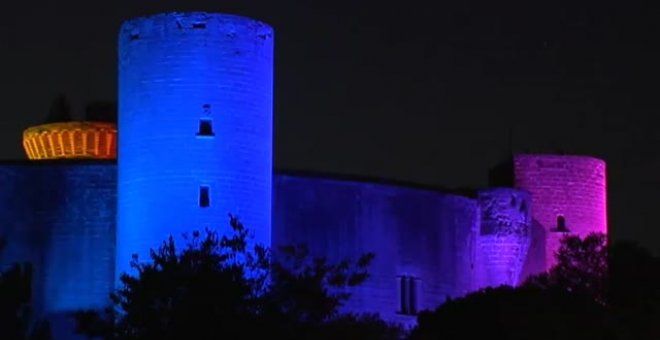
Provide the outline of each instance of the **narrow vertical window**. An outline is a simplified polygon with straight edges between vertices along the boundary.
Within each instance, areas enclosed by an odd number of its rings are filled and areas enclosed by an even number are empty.
[[[409,305],[408,310],[410,315],[416,315],[418,312],[418,304],[419,282],[420,284],[419,279],[411,277],[409,279]]]
[[[199,129],[197,135],[198,136],[214,136],[213,129],[212,120],[208,118],[201,118],[199,122]]]
[[[408,281],[406,276],[401,276],[397,279],[399,279],[399,313],[404,314],[408,314],[408,292],[407,285]]]
[[[205,208],[210,206],[210,202],[209,187],[207,186],[201,186],[199,192],[199,203],[200,207]]]
[[[564,232],[568,231],[566,224],[565,217],[562,215],[558,215],[557,218],[557,231]]]
[[[419,295],[419,287],[420,283],[419,279],[409,276],[398,276],[397,279],[399,303],[399,308],[398,313],[405,315],[415,315],[418,313]]]

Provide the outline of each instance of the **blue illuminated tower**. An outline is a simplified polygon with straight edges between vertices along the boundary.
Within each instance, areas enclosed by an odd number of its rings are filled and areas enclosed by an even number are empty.
[[[209,227],[218,230],[229,230],[228,214],[235,214],[254,234],[257,242],[270,246],[272,167],[272,123],[273,31],[270,26],[252,19],[232,15],[201,13],[169,13],[134,19],[122,24],[119,39],[119,113],[117,274],[127,270],[132,254],[138,254],[140,259],[147,259],[149,248],[158,247],[170,234],[178,238],[184,233]]]

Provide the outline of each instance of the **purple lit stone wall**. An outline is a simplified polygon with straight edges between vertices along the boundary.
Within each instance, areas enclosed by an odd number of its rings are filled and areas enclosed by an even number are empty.
[[[362,286],[355,289],[346,309],[361,312],[378,312],[384,319],[410,325],[415,322],[415,317],[398,313],[400,305],[397,275],[408,275],[419,279],[418,310],[434,308],[443,303],[448,296],[455,297],[466,294],[473,289],[473,282],[478,226],[478,210],[475,200],[467,197],[388,185],[308,177],[297,177],[280,175],[275,177],[273,245],[282,245],[306,243],[314,255],[326,256],[333,261],[349,258],[354,259],[367,252],[373,252],[377,256],[369,269],[371,276]]]
[[[345,307],[347,311],[379,313],[386,320],[412,325],[416,316],[400,313],[402,288],[397,277],[408,276],[416,279],[416,311],[434,308],[443,303],[447,297],[458,297],[479,288],[504,284],[515,285],[530,274],[545,270],[552,264],[552,254],[564,232],[557,232],[557,216],[564,217],[568,231],[583,236],[594,231],[606,232],[605,162],[589,157],[545,155],[520,155],[515,157],[515,178],[518,189],[496,188],[479,191],[476,198],[435,191],[361,181],[281,174],[273,176],[274,194],[272,241],[274,246],[305,243],[315,255],[326,257],[330,260],[355,259],[368,251],[376,254],[367,282],[353,290],[354,295]],[[107,302],[107,294],[112,287],[115,251],[117,168],[112,162],[31,162],[0,164],[0,233],[10,238],[2,263],[30,260],[35,266],[35,307],[51,316],[65,316],[66,312],[77,309],[99,307]]]
[[[555,262],[554,255],[559,246],[559,241],[566,232],[562,232],[558,227],[562,218],[565,222],[567,232],[583,237],[592,232],[607,233],[606,167],[605,161],[591,157],[562,155],[533,155],[526,154],[514,156],[514,165],[515,187],[530,191],[533,207],[532,212],[533,224],[541,227],[542,233],[537,231],[533,241],[533,247],[539,248],[539,244],[545,243],[544,247],[544,262],[542,268],[532,268],[527,271],[530,274],[551,268]]]
[[[530,209],[531,205],[530,195],[524,191],[507,188],[495,188],[480,191],[478,195],[478,201],[480,212],[481,227],[477,243],[478,255],[475,283],[479,288],[492,286],[507,285],[515,285],[519,283],[531,241],[530,225],[531,219]]]

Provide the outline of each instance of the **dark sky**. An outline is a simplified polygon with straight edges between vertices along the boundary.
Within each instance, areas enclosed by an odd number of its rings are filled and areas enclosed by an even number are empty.
[[[373,176],[443,186],[485,186],[488,169],[509,153],[508,133],[513,130],[513,151],[578,153],[603,157],[608,163],[611,232],[615,239],[631,239],[660,254],[660,227],[656,222],[660,193],[660,151],[654,116],[659,113],[658,90],[660,54],[660,15],[652,6],[633,1],[497,1],[441,0],[421,2],[290,0],[195,1],[131,0],[96,1],[80,0],[3,1],[0,25],[0,73],[1,79],[0,158],[23,158],[19,137],[23,128],[42,121],[55,94],[64,91],[80,110],[86,101],[116,98],[116,45],[118,26],[123,19],[156,12],[198,10],[228,12],[259,18],[276,27],[276,167]]]

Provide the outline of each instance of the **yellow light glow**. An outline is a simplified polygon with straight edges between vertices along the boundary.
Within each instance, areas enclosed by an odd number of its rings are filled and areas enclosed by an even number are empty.
[[[116,159],[117,141],[117,129],[115,123],[101,122],[65,122],[61,123],[53,123],[30,127],[23,132],[23,146],[29,160],[57,159]]]

